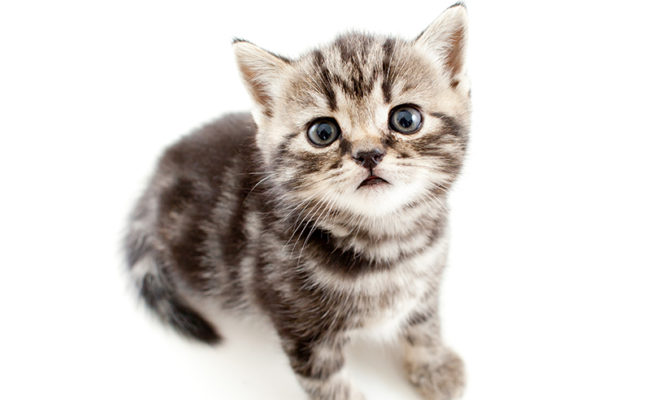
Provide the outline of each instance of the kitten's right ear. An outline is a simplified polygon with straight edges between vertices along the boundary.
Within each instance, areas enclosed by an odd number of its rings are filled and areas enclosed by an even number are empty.
[[[239,39],[234,39],[233,45],[237,63],[242,77],[247,88],[259,111],[265,115],[270,117],[272,110],[272,99],[278,94],[274,92],[274,88],[280,77],[285,74],[290,65],[290,60],[274,54],[263,49],[247,41]],[[255,115],[256,119],[259,115]]]

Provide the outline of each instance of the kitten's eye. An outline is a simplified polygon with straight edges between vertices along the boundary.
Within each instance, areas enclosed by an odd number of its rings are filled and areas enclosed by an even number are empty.
[[[402,105],[396,107],[391,111],[389,121],[391,129],[404,134],[412,134],[416,132],[420,129],[422,121],[422,115],[415,107],[407,105]]]
[[[316,146],[323,147],[330,145],[338,138],[340,131],[336,122],[331,119],[319,119],[312,123],[307,131],[307,135],[310,141]]]

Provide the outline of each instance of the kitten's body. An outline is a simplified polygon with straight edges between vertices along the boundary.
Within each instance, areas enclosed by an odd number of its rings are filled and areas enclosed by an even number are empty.
[[[229,115],[189,135],[167,150],[149,187],[137,205],[127,239],[129,265],[145,300],[162,318],[183,333],[210,343],[219,340],[219,333],[190,304],[248,311],[258,310],[269,317],[301,383],[313,399],[344,399],[361,398],[339,373],[344,364],[342,349],[352,334],[361,331],[403,338],[410,377],[427,398],[442,399],[458,396],[463,384],[462,362],[440,342],[437,308],[438,286],[447,251],[446,191],[458,173],[466,147],[469,107],[463,73],[438,71],[447,62],[427,64],[422,50],[413,50],[413,43],[387,38],[353,34],[339,38],[333,45],[315,51],[293,62],[262,51],[245,42],[237,44],[240,67],[256,104],[254,119],[247,114]],[[417,103],[424,115],[422,132],[405,137],[386,129],[385,119],[392,104]],[[336,119],[342,130],[338,142],[325,148],[309,146],[302,131],[304,122],[326,115]],[[370,166],[357,155],[368,148],[381,149],[381,157]],[[427,38],[447,25],[438,23],[414,43],[436,43],[437,38]],[[464,10],[450,12],[463,23],[449,26],[464,36]],[[364,186],[368,168],[372,177],[379,174],[385,183]],[[447,58],[454,52],[445,48]]]

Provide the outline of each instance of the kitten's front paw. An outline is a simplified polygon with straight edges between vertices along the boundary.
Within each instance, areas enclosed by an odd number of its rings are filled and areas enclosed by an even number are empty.
[[[465,383],[464,365],[462,359],[452,351],[448,350],[442,357],[432,357],[431,361],[423,362],[408,363],[409,380],[414,384],[426,400],[446,400],[457,399],[462,395]]]

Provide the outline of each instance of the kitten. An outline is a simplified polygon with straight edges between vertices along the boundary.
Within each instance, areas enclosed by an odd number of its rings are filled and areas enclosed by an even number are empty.
[[[219,342],[220,334],[198,311],[203,307],[262,312],[273,324],[298,380],[311,399],[363,399],[341,372],[344,365],[343,349],[351,335],[370,331],[399,337],[403,343],[405,363],[411,381],[428,400],[459,398],[464,384],[463,362],[441,342],[438,314],[438,290],[447,250],[447,192],[461,169],[467,142],[470,110],[469,85],[465,72],[466,10],[461,3],[448,9],[414,41],[355,33],[340,36],[332,43],[292,60],[270,53],[240,39],[233,44],[241,74],[255,106],[252,114],[231,114],[199,129],[166,150],[149,185],[132,214],[126,245],[129,269],[144,301],[167,323],[184,335],[209,343]]]

